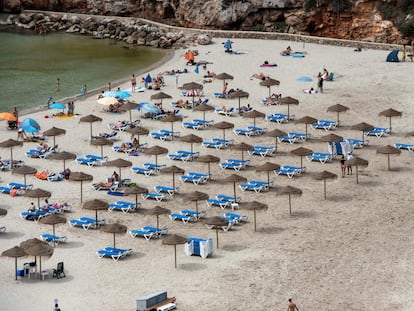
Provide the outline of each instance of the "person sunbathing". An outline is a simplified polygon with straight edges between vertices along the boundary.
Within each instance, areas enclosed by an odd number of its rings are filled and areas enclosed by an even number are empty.
[[[207,74],[203,76],[205,77],[203,78],[213,78],[217,75],[213,72],[207,71]]]
[[[253,74],[251,77],[262,80],[265,80],[269,78],[269,76],[262,72],[258,74]]]
[[[291,54],[292,50],[290,46],[289,46],[279,54],[283,55],[281,56],[289,56]]]

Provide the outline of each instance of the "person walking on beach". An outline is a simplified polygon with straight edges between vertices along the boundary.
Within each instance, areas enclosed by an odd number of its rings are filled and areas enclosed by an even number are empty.
[[[347,165],[347,175],[352,175],[352,167],[351,165]],[[347,156],[347,161],[351,161],[349,160],[353,159],[353,156],[351,152],[349,152]]]
[[[340,165],[342,174],[342,178],[346,177],[345,176],[346,166],[345,162],[345,158],[343,155],[340,161]]]
[[[52,310],[55,311],[61,311],[61,310],[56,302],[54,309]]]
[[[111,91],[111,86],[112,88],[111,83],[112,82],[108,82],[107,89],[109,91]]]
[[[322,92],[323,94],[323,78],[321,73],[319,72],[318,76],[318,80],[317,87],[321,94]]]
[[[135,92],[136,87],[137,83],[136,78],[134,74],[132,74],[131,81],[131,91],[134,92]]]
[[[47,100],[47,104],[46,102],[47,106],[48,110],[50,107],[50,103],[51,103],[53,99],[50,95]]]
[[[287,311],[299,311],[299,309],[296,304],[291,300],[293,299],[289,299],[288,302],[288,307]]]
[[[56,83],[56,92],[59,93],[60,91],[60,78],[57,78]]]
[[[16,118],[15,123],[16,121],[16,125],[20,125],[18,123],[18,118],[19,114],[17,108],[18,107],[14,107],[14,109],[12,113],[15,117]]]

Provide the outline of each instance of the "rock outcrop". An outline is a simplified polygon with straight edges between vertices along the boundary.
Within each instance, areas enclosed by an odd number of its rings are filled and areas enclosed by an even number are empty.
[[[393,23],[383,19],[377,8],[378,0],[369,0],[349,1],[351,8],[338,13],[328,0],[314,0],[315,6],[306,11],[305,6],[310,0],[183,0],[58,0],[54,1],[44,0],[3,0],[3,10],[7,12],[17,12],[24,9],[32,9],[102,15],[129,16],[145,18],[177,26],[211,29],[242,30],[250,30],[310,35],[326,37],[389,43],[401,43],[402,37]]]

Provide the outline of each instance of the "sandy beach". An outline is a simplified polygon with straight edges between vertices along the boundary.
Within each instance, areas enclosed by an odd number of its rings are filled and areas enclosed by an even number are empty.
[[[259,201],[269,205],[268,211],[257,211],[257,233],[254,228],[252,211],[242,210],[236,212],[248,216],[250,221],[235,226],[227,232],[219,232],[220,246],[211,257],[185,256],[182,245],[177,246],[178,268],[174,268],[173,246],[162,245],[161,239],[132,238],[129,234],[117,236],[117,247],[133,248],[133,254],[116,262],[107,258],[97,259],[96,250],[112,244],[112,235],[98,230],[85,230],[67,225],[56,225],[56,234],[67,236],[67,243],[58,244],[51,258],[42,260],[42,269],[54,269],[58,262],[64,261],[66,278],[60,279],[47,278],[43,281],[24,278],[14,281],[14,259],[2,257],[0,268],[0,310],[52,310],[54,298],[58,298],[61,310],[135,310],[136,299],[154,292],[165,290],[177,299],[177,310],[286,310],[288,298],[292,298],[302,310],[414,310],[414,250],[411,235],[414,228],[413,203],[413,153],[403,150],[399,156],[391,156],[391,171],[387,171],[387,156],[375,153],[378,147],[398,143],[414,143],[414,139],[404,135],[413,129],[414,109],[411,105],[414,94],[412,78],[414,62],[396,63],[384,62],[389,51],[367,50],[355,52],[350,48],[281,41],[234,39],[233,49],[247,52],[238,56],[223,52],[222,39],[215,38],[212,45],[193,47],[199,51],[196,61],[204,60],[211,62],[206,69],[217,74],[226,72],[234,76],[227,87],[249,91],[249,100],[241,99],[242,105],[250,104],[253,108],[268,115],[278,112],[287,113],[287,106],[264,106],[261,101],[269,92],[251,75],[262,72],[280,81],[280,86],[272,87],[272,92],[297,98],[300,104],[289,108],[296,119],[306,116],[322,119],[336,120],[336,114],[325,111],[335,103],[347,106],[351,109],[340,115],[340,127],[330,131],[308,129],[312,139],[294,144],[279,143],[276,157],[245,156],[251,161],[247,168],[238,172],[223,170],[216,164],[211,164],[213,180],[205,185],[184,184],[175,177],[181,193],[163,202],[139,199],[145,209],[159,205],[177,213],[184,208],[194,209],[195,204],[183,201],[182,195],[196,190],[207,193],[212,197],[218,194],[232,195],[233,184],[221,184],[218,180],[234,173],[250,179],[266,180],[266,173],[257,173],[254,168],[268,161],[282,165],[300,165],[300,158],[289,153],[293,148],[302,147],[321,152],[328,152],[327,145],[317,139],[331,132],[346,137],[361,139],[361,132],[350,129],[352,125],[363,122],[379,127],[389,127],[389,119],[377,115],[386,108],[393,108],[403,113],[402,118],[393,118],[392,134],[381,138],[369,137],[369,145],[353,153],[369,161],[368,167],[359,169],[359,185],[354,174],[341,179],[340,156],[325,164],[304,160],[307,170],[302,176],[291,178],[271,174],[274,185],[270,190],[259,193],[237,190],[242,202]],[[20,118],[31,117],[38,121],[43,131],[54,126],[67,130],[66,135],[55,137],[60,151],[70,151],[80,157],[86,154],[100,154],[100,148],[89,144],[89,123],[79,123],[80,117],[95,114],[104,120],[93,124],[93,134],[109,132],[108,123],[129,119],[129,113],[105,113],[94,95],[75,102],[76,118],[58,119],[49,117],[57,111],[40,111]],[[1,207],[9,211],[0,221],[8,230],[0,235],[1,252],[28,239],[52,231],[50,226],[22,220],[18,213],[27,210],[32,199],[1,194]],[[27,176],[28,183],[52,192],[51,202],[69,202],[73,207],[72,212],[64,214],[68,220],[86,216],[94,217],[94,212],[82,209],[80,201],[80,183],[71,181],[49,182]],[[188,68],[189,73],[164,77],[166,85],[160,90],[173,96],[173,100],[185,99],[176,85],[194,81],[202,84],[204,71],[200,66],[199,75],[194,72],[195,66],[185,66],[184,50],[177,50],[172,58],[149,73],[154,76],[167,70]],[[215,232],[199,222],[185,224],[162,215],[159,224],[169,228],[169,233],[188,237],[215,238]],[[109,223],[118,222],[127,226],[129,230],[156,224],[156,218],[139,212],[127,213],[104,211],[98,215]],[[13,149],[14,158],[39,170],[62,171],[62,161],[27,158],[24,153],[37,145],[29,142],[22,147]],[[135,174],[126,168],[121,170],[123,177],[151,190],[157,185],[172,186],[172,176],[164,173],[149,177]],[[203,96],[215,107],[237,107],[238,100],[214,98],[213,93],[222,91],[224,81],[214,80],[204,84]],[[99,182],[110,176],[114,169],[110,167],[90,167],[67,161],[66,166],[73,171],[82,171],[94,176],[93,182]],[[142,167],[144,162],[154,162],[155,158],[144,153],[136,157],[112,151],[110,147],[104,147],[104,153],[111,160],[122,158],[133,162],[133,166]],[[134,196],[120,198],[92,189],[90,181],[83,186],[84,201],[100,199],[115,203],[118,199],[135,200]],[[168,166],[176,165],[188,171],[207,172],[207,165],[197,162],[172,161],[162,154],[157,161]],[[281,125],[256,118],[256,126],[287,131],[305,132],[305,125],[292,121]],[[226,138],[254,145],[274,145],[274,138],[264,136],[244,137],[227,130]],[[141,142],[164,147],[172,153],[179,149],[190,150],[190,144],[177,141],[163,141],[141,136]],[[316,75],[324,69],[334,72],[334,81],[325,81],[323,94],[307,94],[302,91],[316,86]],[[222,135],[222,131],[211,128],[200,130],[184,129],[178,121],[173,127],[183,135],[194,134],[208,140]],[[205,119],[231,122],[241,130],[254,121],[237,115],[228,118],[208,111]],[[193,148],[202,155],[213,154],[221,159],[240,158],[240,151],[207,149],[196,143]],[[142,126],[152,131],[171,128],[170,123],[141,118],[141,111],[132,111],[132,119],[141,119]],[[292,215],[289,215],[288,197],[277,195],[277,191],[288,184],[303,191],[302,197],[292,197]],[[327,181],[327,200],[323,196],[323,182],[314,180],[311,175],[325,170],[337,174],[337,179]],[[23,176],[0,171],[0,185],[23,181]],[[289,45],[296,51],[307,52],[304,58],[283,57],[279,53]],[[137,102],[150,101],[150,96],[158,91],[147,90],[142,93],[133,93],[131,99]],[[207,207],[204,201],[198,206],[210,216],[221,215],[228,210]],[[0,128],[1,141],[17,137],[17,132],[6,130],[6,121]],[[185,109],[181,111],[185,121],[203,117],[202,113]],[[131,139],[127,133],[121,133],[114,146]],[[10,159],[10,149],[2,148],[0,152],[2,159]],[[18,258],[19,269],[33,258]],[[297,82],[297,77],[310,76],[313,82]],[[265,61],[278,64],[274,67],[259,67]],[[172,110],[168,100],[164,101],[164,108]],[[125,82],[120,89],[130,89],[130,84]]]

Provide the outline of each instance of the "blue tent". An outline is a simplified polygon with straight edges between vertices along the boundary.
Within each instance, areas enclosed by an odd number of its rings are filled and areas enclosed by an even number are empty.
[[[147,83],[151,83],[152,82],[152,78],[151,78],[150,74],[148,74],[145,79],[146,84]]]
[[[399,62],[398,55],[399,50],[396,49],[389,53],[386,59],[387,62]]]

